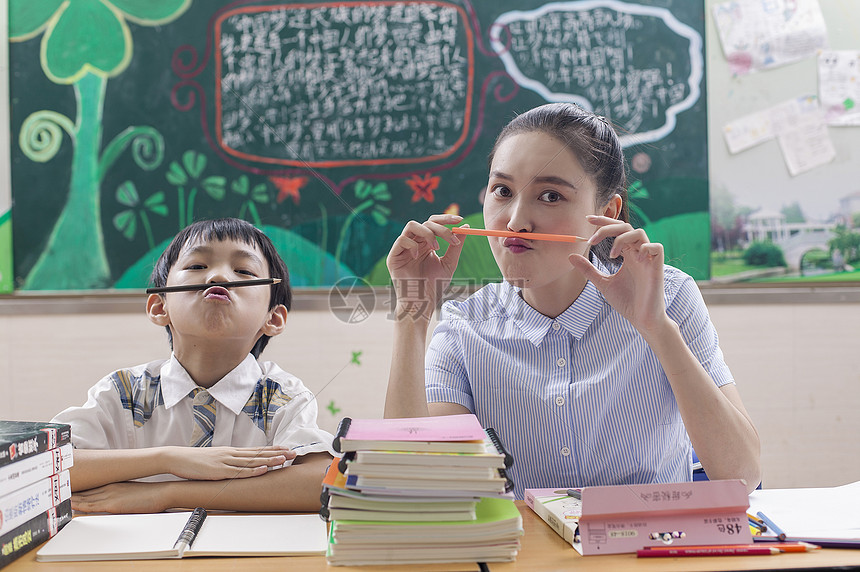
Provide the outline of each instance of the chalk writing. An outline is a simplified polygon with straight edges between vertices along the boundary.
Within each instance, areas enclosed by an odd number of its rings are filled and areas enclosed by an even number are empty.
[[[587,0],[579,2],[556,2],[528,12],[514,11],[501,15],[495,22],[491,44],[503,61],[507,70],[518,83],[539,93],[549,101],[570,101],[594,110],[612,120],[625,133],[637,136],[622,136],[622,144],[652,141],[664,136],[674,128],[676,114],[690,107],[698,100],[703,71],[702,38],[696,31],[681,23],[668,10],[607,0]]]
[[[216,69],[216,126],[221,146],[234,155],[259,161],[293,165],[333,166],[424,161],[449,156],[464,142],[468,128],[473,82],[473,40],[461,7],[443,2],[376,2],[306,6],[245,7],[224,13],[216,23],[217,52]]]

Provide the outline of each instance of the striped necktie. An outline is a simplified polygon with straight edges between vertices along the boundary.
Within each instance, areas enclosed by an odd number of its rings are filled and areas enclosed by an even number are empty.
[[[213,436],[215,425],[215,418],[216,412],[214,399],[206,389],[197,387],[189,395],[193,400],[193,417],[194,423],[190,442],[190,446],[197,447],[208,447],[212,445]]]

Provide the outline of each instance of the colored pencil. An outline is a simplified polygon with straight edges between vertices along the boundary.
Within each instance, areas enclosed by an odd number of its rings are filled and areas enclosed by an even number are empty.
[[[656,546],[646,547],[641,550],[659,551],[663,551],[683,549],[746,549],[765,547],[774,549],[783,552],[805,552],[820,549],[820,546],[805,542],[775,542],[764,545],[760,544],[729,544],[707,545],[666,546]]]
[[[637,550],[637,557],[676,557],[699,556],[730,556],[741,555],[745,556],[760,555],[773,555],[782,553],[778,548],[766,546],[756,546],[754,547],[742,546],[731,547],[733,546],[711,547],[704,546],[702,547],[683,547],[659,549],[645,549]]]
[[[779,527],[768,517],[761,511],[757,511],[757,515],[767,526],[776,536],[780,541],[785,541],[787,537],[786,533]]]
[[[188,285],[170,286],[146,288],[145,294],[165,293],[176,292],[201,290],[205,290],[212,287],[221,287],[228,288],[246,286],[266,285],[279,284],[282,280],[278,278],[266,278],[260,279],[233,281],[228,282],[208,283]]]
[[[528,232],[524,233],[509,231],[481,229],[462,227],[451,228],[454,234],[473,235],[520,238],[526,240],[536,240],[573,243],[578,242],[584,242],[589,239],[572,235],[545,234],[543,233],[534,233]]]
[[[767,527],[766,523],[759,518],[751,514],[747,513],[747,515],[751,525],[755,526],[757,528],[762,532],[767,531]]]

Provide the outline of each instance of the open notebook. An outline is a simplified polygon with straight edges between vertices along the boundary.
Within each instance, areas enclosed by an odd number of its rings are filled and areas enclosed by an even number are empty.
[[[36,561],[53,561],[137,560],[150,559],[180,558],[180,552],[175,545],[189,518],[190,512],[123,515],[97,515],[76,517],[36,553]],[[273,556],[320,555],[325,553],[327,538],[326,525],[317,514],[284,515],[210,514],[203,523],[192,545],[184,551],[183,557],[204,556]]]
[[[750,502],[750,513],[754,515],[761,511],[786,534],[788,540],[802,540],[825,547],[844,548],[860,548],[860,517],[857,512],[860,507],[860,480],[843,486],[815,488],[773,489],[754,490],[749,496]],[[774,530],[768,530],[760,536],[754,536],[755,541],[777,540]]]

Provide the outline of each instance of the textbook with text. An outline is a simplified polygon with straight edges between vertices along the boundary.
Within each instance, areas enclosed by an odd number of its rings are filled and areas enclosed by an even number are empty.
[[[71,443],[67,443],[59,447],[56,447],[7,465],[0,467],[0,495],[5,495],[12,492],[70,468],[73,464],[73,447]]]
[[[71,500],[65,500],[56,507],[52,507],[21,525],[0,536],[0,568],[2,568],[57,534],[72,518]]]
[[[67,424],[39,422],[0,420],[0,467],[69,443],[71,438],[71,427]]]
[[[566,488],[530,488],[524,490],[524,500],[527,505],[558,534],[581,554],[581,543],[579,537],[579,519],[582,514],[582,503],[580,499],[568,495]]]
[[[45,478],[0,497],[0,535],[4,534],[53,507],[57,506],[64,501],[71,498],[71,490],[70,475],[68,469]]]

